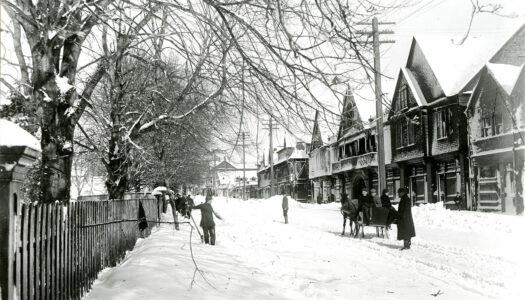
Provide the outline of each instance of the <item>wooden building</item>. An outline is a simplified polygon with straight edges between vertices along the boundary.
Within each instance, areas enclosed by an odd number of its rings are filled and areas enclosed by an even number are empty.
[[[310,190],[308,179],[308,158],[307,151],[309,144],[301,141],[297,141],[294,147],[287,147],[286,143],[279,150],[269,153],[269,155],[274,155],[274,179],[274,191],[271,190],[271,168],[268,162],[260,165],[257,173],[259,186],[259,193],[260,197],[267,198],[279,194],[285,193],[298,201],[308,201]]]
[[[338,201],[342,193],[346,193],[351,199],[357,199],[363,189],[369,190],[373,188],[378,190],[378,181],[377,166],[378,166],[376,137],[377,133],[375,120],[371,119],[366,123],[362,121],[350,88],[349,87],[343,101],[343,109],[337,137],[337,140],[332,147],[334,151],[332,166],[332,172]],[[389,148],[390,142],[389,127],[387,124],[384,129],[385,135],[385,160],[388,164],[391,159]],[[391,195],[394,196],[394,190],[395,182],[394,170],[388,169],[391,191]]]
[[[415,204],[443,201],[448,208],[459,209],[472,209],[469,185],[468,142],[467,121],[464,111],[485,63],[491,59],[501,46],[491,38],[469,37],[461,44],[456,44],[450,39],[430,38],[413,38],[406,65],[400,69],[388,119],[391,128],[392,146],[392,163],[399,168],[401,186],[409,187],[409,195]]]
[[[499,211],[511,214],[521,214],[523,210],[523,185],[525,185],[524,169],[525,143],[525,65],[516,66],[508,64],[495,64],[489,63],[483,70],[479,81],[470,99],[467,109],[471,156],[471,180],[474,203],[478,210],[489,211]]]
[[[332,177],[332,162],[335,160],[336,148],[334,143],[336,136],[328,136],[331,130],[322,131],[319,122],[319,112],[316,112],[312,134],[312,138],[308,154],[309,158],[309,177],[311,185],[311,202],[329,202],[332,198],[337,201],[339,201],[338,189],[336,189],[334,177]],[[328,142],[324,142],[325,138]],[[323,132],[325,137],[323,139]]]

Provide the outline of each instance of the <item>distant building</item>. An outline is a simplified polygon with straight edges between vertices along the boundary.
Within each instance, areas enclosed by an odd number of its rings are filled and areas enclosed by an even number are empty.
[[[246,196],[253,198],[255,197],[253,190],[250,196],[250,190],[252,190],[257,186],[257,168],[251,164],[246,164],[246,167],[243,173],[243,166],[226,160],[226,158],[216,166],[212,168],[212,178],[215,177],[215,191],[217,196],[220,196],[242,198],[242,192],[243,182],[246,181]],[[245,178],[243,178],[243,174],[245,174]]]
[[[328,141],[324,144],[323,139],[323,132],[321,129],[318,118],[320,113],[316,112],[314,121],[314,125],[312,133],[312,138],[308,155],[309,155],[309,177],[311,184],[311,201],[315,203],[318,199],[324,202],[329,202],[333,194],[334,200],[337,200],[339,196],[338,190],[336,189],[335,180],[332,176],[332,164],[335,160],[335,146],[336,136],[324,137]]]
[[[267,198],[279,194],[286,194],[290,195],[295,199],[299,201],[308,201],[310,190],[308,180],[308,159],[307,150],[310,144],[300,141],[293,147],[287,147],[286,144],[279,150],[270,152],[269,155],[273,155],[277,159],[273,159],[274,163],[274,190],[271,192],[271,167],[268,160],[265,164],[266,158],[259,167],[258,172],[259,193],[260,197]]]

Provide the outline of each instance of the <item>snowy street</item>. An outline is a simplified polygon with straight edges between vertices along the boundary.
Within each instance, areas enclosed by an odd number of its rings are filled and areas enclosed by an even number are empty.
[[[195,260],[205,279],[197,271],[195,285],[191,286],[195,268],[190,253],[190,228],[185,224],[181,224],[181,231],[177,232],[168,223],[157,227],[149,238],[140,240],[119,266],[102,271],[86,299],[351,299],[519,299],[524,278],[522,261],[525,218],[521,217],[462,211],[447,211],[435,205],[429,205],[413,209],[417,235],[409,251],[398,251],[403,242],[395,240],[396,230],[394,225],[389,239],[375,238],[375,230],[369,227],[363,240],[341,235],[342,221],[338,203],[319,205],[298,203],[290,200],[289,225],[283,224],[279,197],[263,200],[242,201],[215,197],[213,207],[225,218],[224,222],[216,220],[217,246],[202,245],[197,232],[193,232],[192,244]],[[195,221],[200,222],[199,211],[194,211]],[[196,203],[203,201],[202,197],[197,197]]]

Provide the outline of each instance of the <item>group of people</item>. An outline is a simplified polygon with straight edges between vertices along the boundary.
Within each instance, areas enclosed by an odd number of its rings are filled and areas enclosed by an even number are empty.
[[[380,197],[377,197],[376,190],[371,188],[369,196],[368,191],[363,190],[361,195],[357,201],[350,201],[345,193],[343,192],[341,202],[343,211],[348,211],[363,212],[364,223],[368,225],[370,221],[370,209],[373,207],[382,207],[388,209],[387,224],[388,228],[392,223],[396,223],[398,228],[397,239],[405,241],[401,250],[410,249],[411,245],[411,238],[415,236],[415,229],[411,211],[412,205],[406,188],[399,188],[398,193],[400,200],[397,212],[392,205],[388,194],[388,190],[384,189]],[[194,201],[189,194],[185,197],[181,197],[178,193],[175,198],[175,206],[177,211],[185,217],[190,218],[192,209],[201,209],[201,219],[200,226],[203,229],[204,241],[207,244],[215,245],[216,238],[214,216],[223,221],[223,218],[213,209],[212,202],[212,197],[211,193],[207,193],[204,204],[194,205]],[[285,224],[288,224],[288,198],[285,193],[282,199],[282,207]]]
[[[191,210],[193,209],[194,205],[194,201],[189,193],[185,196],[181,196],[178,192],[174,198],[175,207],[176,211],[184,217],[186,218],[190,218],[191,216]]]
[[[408,188],[399,188],[398,193],[400,200],[397,212],[393,206],[388,195],[388,190],[384,189],[380,197],[378,197],[375,189],[371,189],[369,194],[367,190],[363,188],[361,196],[356,200],[349,200],[347,195],[343,192],[341,200],[341,211],[346,214],[355,219],[358,217],[360,212],[362,212],[364,225],[369,225],[371,220],[371,216],[370,212],[372,207],[382,207],[388,210],[387,218],[386,222],[387,228],[390,228],[391,224],[396,223],[398,228],[397,237],[398,240],[403,240],[404,244],[402,250],[410,249],[411,243],[411,238],[415,236],[415,229],[411,211],[412,205],[410,198],[408,196]]]

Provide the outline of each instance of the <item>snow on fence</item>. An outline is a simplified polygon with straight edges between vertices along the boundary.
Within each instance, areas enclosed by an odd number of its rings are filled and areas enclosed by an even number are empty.
[[[14,280],[16,299],[80,299],[91,287],[99,272],[105,268],[115,266],[135,244],[138,238],[148,236],[159,220],[161,207],[156,199],[147,198],[142,199],[99,201],[82,201],[65,204],[54,203],[46,204],[22,204],[16,215],[15,243],[16,247],[14,261],[16,271]],[[144,208],[145,216],[149,226],[144,230],[138,230],[139,204]]]

